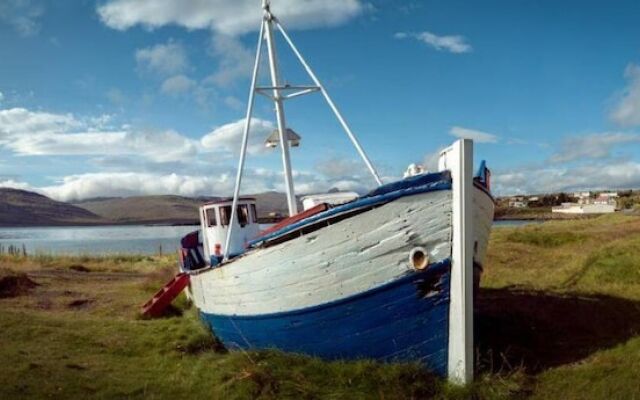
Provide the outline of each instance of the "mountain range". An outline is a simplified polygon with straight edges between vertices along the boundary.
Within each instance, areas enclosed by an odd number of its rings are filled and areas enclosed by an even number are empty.
[[[43,226],[88,225],[139,224],[165,224],[178,225],[198,224],[198,207],[204,203],[220,199],[219,197],[198,197],[194,198],[171,195],[160,195],[125,197],[102,197],[67,203],[54,200],[37,193],[16,189],[0,188],[0,226]],[[286,195],[278,192],[266,192],[252,195],[257,201],[258,218],[263,221],[273,219],[274,215],[287,215]]]

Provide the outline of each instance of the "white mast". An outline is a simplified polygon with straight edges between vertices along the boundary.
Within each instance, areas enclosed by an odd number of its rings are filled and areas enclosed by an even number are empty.
[[[263,20],[260,27],[258,42],[249,95],[246,114],[245,124],[243,134],[240,156],[236,178],[228,233],[225,241],[224,254],[224,259],[227,260],[229,256],[229,252],[232,233],[237,217],[237,210],[243,170],[246,156],[246,152],[250,128],[250,123],[254,104],[257,80],[261,56],[262,44],[265,24]]]
[[[289,140],[284,113],[284,100],[315,92],[320,91],[374,178],[378,185],[383,185],[380,177],[355,136],[327,92],[291,40],[275,16],[271,13],[269,0],[262,0],[263,18],[261,25],[258,45],[251,84],[240,157],[236,179],[231,214],[231,220],[224,250],[224,259],[228,260],[230,241],[237,216],[237,206],[246,153],[255,93],[261,94],[269,98],[274,102],[276,114],[280,145],[282,149],[282,157],[289,214],[291,216],[297,214],[297,204],[295,196],[289,152]],[[274,36],[274,25],[279,30],[314,83],[314,85],[282,85],[280,82]],[[262,43],[264,39],[267,43],[270,73],[272,86],[266,87],[260,87],[256,86],[260,63]]]
[[[275,43],[273,33],[273,17],[270,11],[269,0],[263,0],[264,20],[264,24],[266,29],[265,36],[267,45],[272,86],[273,86],[273,98],[275,105],[275,109],[281,149],[286,190],[289,214],[291,216],[297,214],[297,204],[294,190],[289,151],[289,143],[285,118],[283,98],[281,97],[279,76],[276,55]]]

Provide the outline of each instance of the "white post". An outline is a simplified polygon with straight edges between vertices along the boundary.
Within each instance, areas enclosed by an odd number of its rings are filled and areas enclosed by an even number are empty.
[[[225,242],[224,253],[224,260],[227,260],[229,256],[230,241],[237,216],[237,206],[246,154],[248,140],[252,113],[254,104],[255,90],[259,68],[264,31],[265,21],[263,20],[260,29],[257,48],[247,108],[239,162],[238,167],[235,184],[229,228]],[[203,229],[203,233],[207,231]],[[207,255],[210,257],[210,253]]]
[[[382,181],[355,135],[352,132],[350,128],[325,89],[294,44],[280,23],[276,20],[275,22],[278,28],[296,56],[305,69],[306,71],[313,81],[315,85],[319,87],[322,94],[338,120],[371,173],[379,186],[382,185]]]
[[[284,108],[283,99],[278,88],[280,85],[275,45],[273,34],[273,16],[270,14],[268,1],[263,4],[265,12],[266,38],[268,51],[272,85],[274,87],[273,91],[273,95],[277,120],[277,124],[282,152],[282,158],[289,213],[290,216],[297,214],[297,206],[294,189],[290,161],[289,148],[289,144],[284,113]]]
[[[473,220],[473,142],[468,139],[461,139],[454,143],[448,156],[447,163],[451,171],[452,179],[452,256],[450,286],[449,334],[448,357],[448,377],[451,382],[462,385],[469,383],[473,380],[474,352],[473,327]]]

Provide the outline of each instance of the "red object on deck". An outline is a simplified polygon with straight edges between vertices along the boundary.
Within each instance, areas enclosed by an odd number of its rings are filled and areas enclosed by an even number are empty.
[[[270,227],[260,232],[260,236],[264,236],[274,232],[286,226],[297,222],[303,219],[307,218],[311,216],[327,210],[329,206],[325,203],[321,203],[309,209],[289,217]]]
[[[160,290],[148,301],[142,306],[142,313],[144,316],[155,317],[161,316],[163,312],[189,283],[189,275],[185,273],[179,273]]]

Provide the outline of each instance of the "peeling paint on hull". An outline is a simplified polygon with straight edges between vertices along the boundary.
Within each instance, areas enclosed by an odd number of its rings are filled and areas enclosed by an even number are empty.
[[[404,197],[369,211],[341,221],[311,233],[265,249],[254,250],[224,266],[191,276],[191,293],[203,319],[220,339],[230,348],[273,348],[316,355],[326,358],[372,358],[384,360],[419,360],[440,375],[446,372],[448,340],[449,294],[449,275],[451,251],[451,190],[438,190]],[[493,199],[477,187],[474,192],[475,262],[482,265],[493,217]],[[424,272],[415,271],[409,262],[409,252],[418,245],[427,249],[431,265]]]
[[[315,307],[290,312],[253,316],[230,316],[201,313],[202,317],[227,347],[244,349],[255,348],[276,348],[286,351],[303,353],[330,359],[345,359],[371,358],[389,361],[421,361],[436,373],[444,374],[446,370],[449,302],[449,275],[450,263],[448,258],[420,273],[412,273],[383,286],[345,299]]]

